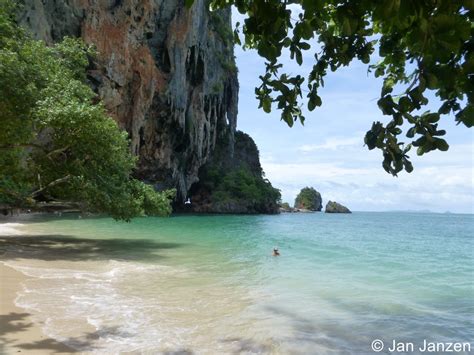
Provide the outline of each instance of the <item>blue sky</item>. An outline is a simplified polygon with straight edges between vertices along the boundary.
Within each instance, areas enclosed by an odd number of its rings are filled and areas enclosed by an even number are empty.
[[[304,126],[297,124],[290,128],[280,120],[280,113],[275,110],[269,115],[259,109],[254,93],[254,87],[259,85],[258,76],[264,73],[264,62],[255,51],[243,51],[239,46],[235,50],[239,72],[240,90],[238,128],[252,136],[259,147],[262,166],[271,183],[282,191],[282,200],[293,204],[296,195],[302,187],[312,186],[321,192],[324,204],[329,200],[335,200],[356,211],[419,210],[427,209],[438,212],[447,211],[465,213],[474,213],[474,172],[473,157],[474,149],[473,130],[460,125],[456,126],[452,117],[446,117],[440,121],[440,127],[448,131],[446,138],[451,147],[448,152],[435,151],[421,157],[416,156],[415,150],[410,154],[415,170],[410,174],[403,172],[397,178],[385,173],[381,166],[382,157],[380,151],[369,151],[363,142],[364,135],[374,121],[388,122],[389,117],[381,114],[376,103],[380,90],[380,81],[367,72],[367,65],[357,62],[335,73],[330,73],[325,81],[325,87],[319,92],[324,102],[321,107],[310,113],[306,112],[306,121]],[[287,58],[283,60],[287,72],[305,74],[314,61],[309,51],[301,68]]]

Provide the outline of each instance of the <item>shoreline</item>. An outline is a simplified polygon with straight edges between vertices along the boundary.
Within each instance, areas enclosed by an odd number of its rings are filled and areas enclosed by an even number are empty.
[[[469,322],[470,311],[457,311],[460,304],[469,305],[467,286],[460,289],[448,285],[462,277],[465,281],[472,271],[468,246],[473,242],[469,232],[472,219],[464,217],[448,218],[434,215],[429,219],[407,218],[407,223],[401,223],[397,215],[373,215],[355,214],[353,218],[343,220],[306,218],[293,225],[290,217],[275,221],[265,218],[254,218],[247,221],[235,216],[218,221],[212,218],[138,222],[136,226],[115,224],[112,220],[65,220],[57,222],[48,218],[18,220],[0,224],[0,354],[140,353],[233,352],[243,351],[285,353],[291,348],[306,354],[317,346],[322,351],[349,346],[356,352],[364,352],[369,344],[363,342],[368,336],[378,339],[380,332],[414,331],[423,339],[425,331],[421,323],[439,325],[439,312],[446,312],[447,317],[432,334],[443,338],[450,333],[464,341],[464,333],[457,332],[459,322]],[[415,279],[429,274],[429,296],[447,300],[446,307],[427,301],[419,304],[426,312],[418,314],[418,297],[426,292],[426,285],[407,284],[403,278],[408,271]],[[391,243],[399,250],[406,250],[406,257],[414,259],[419,255],[425,256],[423,263],[409,269],[379,243]],[[368,327],[365,315],[382,318],[392,315],[404,315],[413,310],[413,318],[400,323],[397,317],[382,328],[378,324]],[[458,270],[455,278],[450,274],[430,274],[446,251],[458,254],[457,260],[445,259],[444,267]],[[273,258],[268,252],[273,245],[281,246],[282,258]],[[451,238],[452,244],[443,249],[430,249],[430,245],[439,245],[444,238]],[[375,257],[370,263],[360,257],[367,252]],[[400,227],[394,232],[383,233],[387,225]],[[410,234],[415,226],[420,233]],[[376,275],[390,275],[382,280]],[[343,297],[348,300],[343,303],[337,302]]]
[[[0,250],[0,283],[1,287],[0,298],[0,353],[8,355],[21,353],[22,354],[40,355],[53,353],[58,354],[72,354],[78,351],[45,335],[42,329],[42,323],[34,319],[33,315],[22,308],[16,306],[15,301],[25,282],[29,277],[11,267],[6,265],[2,258],[5,251]],[[25,231],[16,228],[25,226],[16,218],[12,218],[7,222],[0,220],[0,236],[5,237],[22,236]]]
[[[40,355],[53,354],[70,354],[77,353],[76,350],[45,335],[42,330],[42,324],[34,319],[32,314],[15,305],[15,301],[17,294],[22,288],[22,284],[28,277],[1,262],[0,263],[1,296],[0,299],[0,353],[8,355],[21,353],[22,354]]]

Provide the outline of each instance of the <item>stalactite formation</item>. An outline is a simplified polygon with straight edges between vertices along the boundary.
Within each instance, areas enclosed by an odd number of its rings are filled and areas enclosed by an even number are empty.
[[[183,0],[66,0],[62,1],[46,0],[25,0],[18,20],[32,32],[35,37],[50,43],[61,40],[65,36],[80,36],[87,42],[95,45],[99,54],[93,61],[88,72],[88,78],[112,117],[130,134],[132,152],[140,158],[136,175],[145,181],[155,184],[157,188],[177,187],[180,199],[185,197],[192,184],[198,180],[198,171],[210,158],[220,136],[227,135],[231,136],[231,155],[237,122],[238,86],[232,43],[223,33],[231,29],[230,9],[210,13],[205,0],[196,0],[191,9],[185,8]]]

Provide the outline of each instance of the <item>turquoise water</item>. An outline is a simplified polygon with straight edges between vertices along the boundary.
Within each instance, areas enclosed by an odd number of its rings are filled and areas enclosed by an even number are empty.
[[[474,342],[474,215],[403,213],[358,213],[347,215],[309,214],[284,214],[276,216],[175,216],[167,219],[153,218],[138,219],[129,224],[115,222],[107,218],[33,217],[23,229],[35,237],[15,237],[15,242],[1,238],[1,247],[7,251],[0,260],[30,276],[16,302],[45,322],[45,333],[84,351],[102,352],[136,351],[147,353],[182,351],[201,353],[332,353],[371,354],[371,341],[381,338],[386,344],[385,352],[393,339],[421,345],[424,340],[439,342]],[[84,345],[84,339],[78,335],[88,325],[97,336]],[[280,248],[281,257],[271,257],[273,246]]]

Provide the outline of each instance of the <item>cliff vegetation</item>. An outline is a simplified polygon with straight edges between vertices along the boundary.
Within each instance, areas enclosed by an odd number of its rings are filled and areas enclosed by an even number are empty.
[[[87,68],[87,80],[102,101],[107,112],[128,135],[132,154],[137,157],[137,167],[134,176],[153,185],[157,189],[177,188],[178,200],[185,197],[193,183],[197,182],[199,169],[209,160],[220,137],[226,135],[233,136],[237,122],[238,84],[233,49],[230,9],[209,11],[209,0],[197,0],[187,9],[183,0],[170,0],[77,1],[73,0],[51,1],[23,0],[23,5],[18,14],[18,21],[36,37],[50,44],[59,43],[64,36],[81,37],[84,42],[95,47],[98,54]]]
[[[295,200],[295,205],[294,205],[296,209],[301,209],[313,211],[321,211],[322,207],[322,199],[321,194],[312,187],[304,187],[297,196]]]
[[[45,63],[52,59],[70,67],[69,57],[74,59],[75,72],[80,78],[65,75],[56,92],[43,107],[42,118],[52,124],[51,110],[60,104],[64,106],[54,111],[58,118],[54,127],[43,126],[32,134],[30,146],[12,159],[19,167],[34,161],[38,168],[28,178],[28,191],[38,188],[35,199],[53,201],[61,197],[79,201],[84,208],[108,212],[120,218],[147,213],[145,206],[157,205],[150,202],[160,198],[164,208],[153,212],[169,212],[168,199],[172,193],[165,191],[176,189],[175,208],[180,209],[188,196],[203,203],[192,203],[197,212],[233,212],[240,213],[277,212],[279,193],[264,177],[260,166],[257,149],[250,137],[236,132],[239,87],[234,55],[230,9],[210,10],[208,0],[196,0],[188,8],[183,0],[139,0],[87,2],[74,0],[48,1],[24,0],[16,10],[16,21],[30,33],[32,38],[44,41],[41,51],[54,53],[47,58],[39,57]],[[80,52],[67,48],[68,57],[54,54],[65,42],[80,47]],[[95,112],[88,114],[95,119],[74,119],[90,108]],[[80,136],[75,134],[80,125],[91,125]],[[118,202],[128,200],[139,204],[125,207]],[[32,148],[31,144],[47,146],[47,150]],[[113,152],[99,144],[115,146]],[[61,114],[66,108],[73,113]],[[0,0],[1,4],[9,4],[8,0]],[[67,160],[67,168],[60,167]],[[74,150],[76,144],[83,149]]]
[[[130,153],[128,137],[107,114],[102,104],[97,102],[96,95],[86,83],[86,68],[89,64],[89,58],[95,55],[92,47],[86,45],[80,40],[66,38],[54,46],[47,46],[41,41],[32,40],[14,21],[14,2],[0,0],[0,127],[0,207],[7,208],[12,206],[35,208],[38,202],[64,200],[76,202],[85,210],[97,212],[105,212],[116,218],[126,220],[139,215],[165,215],[170,213],[170,199],[174,191],[157,192],[151,187],[131,177],[137,160]]]
[[[223,138],[219,143],[212,160],[201,168],[199,176],[201,180],[191,188],[192,206],[191,210],[195,212],[222,213],[279,213],[278,204],[281,198],[280,191],[272,186],[269,180],[265,178],[260,164],[258,149],[251,137],[243,132],[237,131],[235,135],[235,143],[232,148],[230,140]],[[233,153],[231,159],[228,151],[232,149]]]

